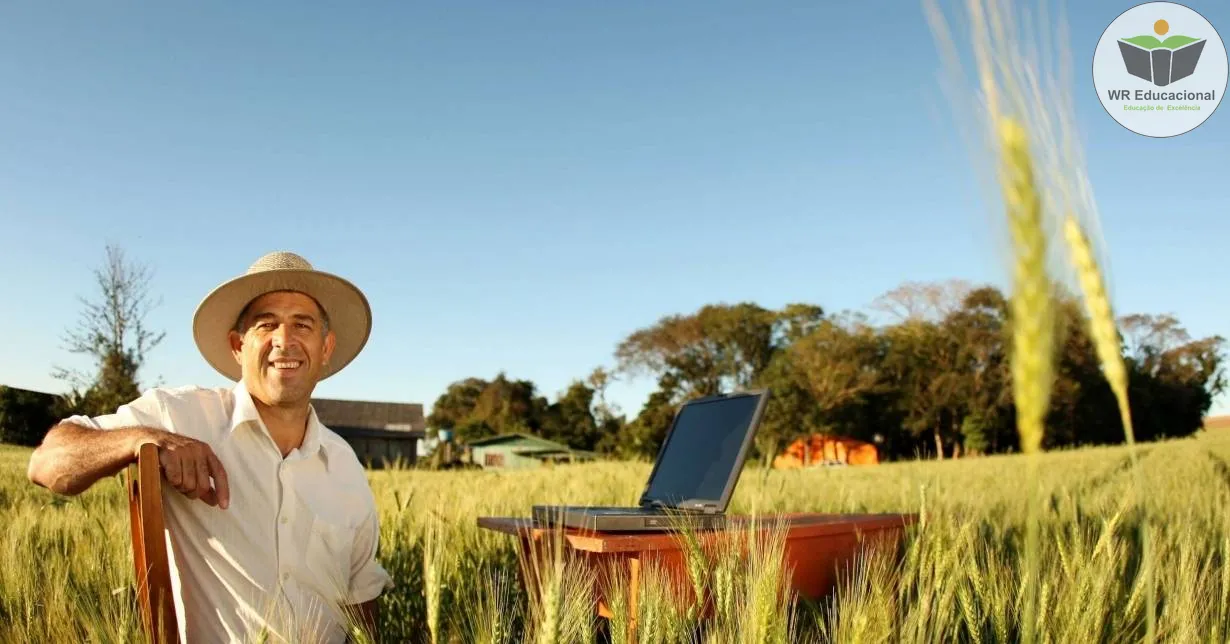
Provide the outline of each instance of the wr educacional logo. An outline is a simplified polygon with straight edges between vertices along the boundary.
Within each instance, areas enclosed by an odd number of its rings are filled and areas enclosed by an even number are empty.
[[[1107,27],[1098,41],[1093,58],[1093,82],[1099,101],[1113,119],[1130,131],[1153,138],[1178,136],[1194,129],[1211,117],[1220,103],[1230,77],[1230,63],[1225,44],[1213,25],[1197,12],[1183,5],[1171,2],[1146,2],[1123,11]]]
[[[1161,18],[1154,23],[1154,35],[1150,34],[1118,39],[1118,45],[1127,73],[1162,87],[1192,75],[1195,71],[1207,39],[1175,34],[1161,40],[1169,31],[1169,23]]]

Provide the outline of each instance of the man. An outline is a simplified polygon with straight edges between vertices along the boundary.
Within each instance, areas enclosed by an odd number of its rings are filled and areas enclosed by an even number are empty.
[[[305,259],[280,251],[261,257],[245,274],[220,285],[201,302],[194,319],[194,338],[206,362],[237,384],[232,388],[181,387],[151,390],[111,414],[95,418],[73,416],[54,426],[30,459],[29,479],[60,494],[75,495],[132,463],[142,444],[156,444],[167,489],[163,499],[176,612],[182,642],[249,642],[266,634],[291,642],[341,641],[351,625],[363,626],[374,636],[377,596],[393,583],[375,557],[379,530],[377,509],[362,466],[346,442],[319,422],[309,400],[317,382],[337,373],[357,356],[370,335],[371,313],[367,298],[346,279],[315,270]]]

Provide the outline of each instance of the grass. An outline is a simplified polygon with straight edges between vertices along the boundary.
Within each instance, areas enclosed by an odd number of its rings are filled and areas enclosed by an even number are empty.
[[[1030,510],[1022,488],[1028,466],[1023,455],[803,471],[746,470],[733,500],[733,512],[921,512],[924,520],[909,534],[899,559],[875,552],[844,573],[835,596],[813,605],[777,593],[788,574],[775,565],[775,540],[754,543],[748,559],[720,551],[691,569],[688,583],[707,590],[717,609],[705,641],[964,642],[1016,641],[1025,629],[1041,641],[1139,642],[1146,634],[1150,595],[1159,642],[1225,642],[1230,636],[1230,461],[1230,432],[1213,432],[1182,440],[1140,445],[1139,474],[1148,495],[1135,495],[1131,460],[1126,448],[1096,448],[1037,454],[1036,481],[1043,503],[1036,522],[1039,552],[1035,563],[1026,566],[1024,540]],[[594,642],[601,623],[582,588],[589,582],[626,587],[628,580],[613,574],[587,580],[566,560],[536,561],[541,594],[526,594],[512,538],[477,529],[476,516],[526,514],[533,503],[563,501],[602,504],[634,502],[649,467],[640,463],[600,463],[518,473],[391,471],[369,473],[383,514],[381,558],[398,584],[381,602],[381,630],[387,642]],[[131,600],[131,565],[123,491],[118,480],[105,480],[80,497],[65,500],[28,484],[23,476],[28,450],[0,446],[0,557],[0,641],[130,642],[140,640]],[[650,568],[642,573],[638,641],[687,641],[696,631],[690,610],[665,600],[667,579]],[[626,605],[610,626],[610,641],[628,641]],[[1037,589],[1031,629],[1024,628],[1027,586]],[[1148,557],[1139,538],[1145,524],[1151,526]],[[1031,567],[1038,572],[1030,585],[1023,576]]]

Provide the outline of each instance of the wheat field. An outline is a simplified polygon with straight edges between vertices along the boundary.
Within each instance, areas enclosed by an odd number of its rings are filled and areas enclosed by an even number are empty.
[[[1159,642],[1227,642],[1230,630],[1230,434],[1203,433],[1188,439],[1138,446],[1144,497],[1138,499],[1126,447],[1085,449],[1041,455],[1036,468],[1041,552],[1036,616],[1024,624],[1023,538],[1029,513],[1025,458],[1012,456],[799,471],[764,470],[750,463],[731,502],[733,513],[818,512],[919,512],[923,521],[909,531],[901,553],[862,559],[827,602],[782,601],[773,590],[786,581],[773,564],[772,542],[744,560],[726,560],[693,570],[694,580],[724,600],[709,630],[698,630],[687,612],[666,602],[651,570],[642,575],[642,599],[637,615],[638,641],[703,641],[996,642],[1030,639],[1053,642],[1142,642],[1149,611],[1153,610]],[[649,467],[643,463],[598,463],[515,473],[402,471],[372,471],[369,475],[383,514],[381,558],[398,583],[381,603],[381,639],[398,642],[628,641],[626,608],[617,603],[615,620],[597,618],[582,585],[596,582],[568,566],[542,566],[551,575],[542,595],[529,596],[522,587],[512,538],[477,528],[476,517],[525,515],[533,503],[564,501],[601,504],[634,503]],[[131,562],[121,479],[106,479],[78,498],[62,499],[25,482],[26,449],[0,447],[0,557],[0,642],[127,642],[140,640],[131,594]],[[1145,520],[1152,526],[1149,557],[1143,556],[1138,535]],[[628,580],[612,577],[599,582],[621,589]]]

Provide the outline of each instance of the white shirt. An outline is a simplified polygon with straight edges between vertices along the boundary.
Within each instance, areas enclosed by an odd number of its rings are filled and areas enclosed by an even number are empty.
[[[369,601],[394,584],[375,557],[379,533],[378,512],[363,467],[346,441],[320,423],[312,409],[303,443],[283,459],[242,382],[232,389],[181,388],[153,389],[111,414],[94,418],[74,416],[67,421],[101,430],[147,425],[209,443],[227,472],[231,499],[226,510],[186,497],[164,482],[163,504],[175,607],[182,642],[245,642],[259,639],[262,632],[288,642],[339,642],[345,639],[343,606]]]

